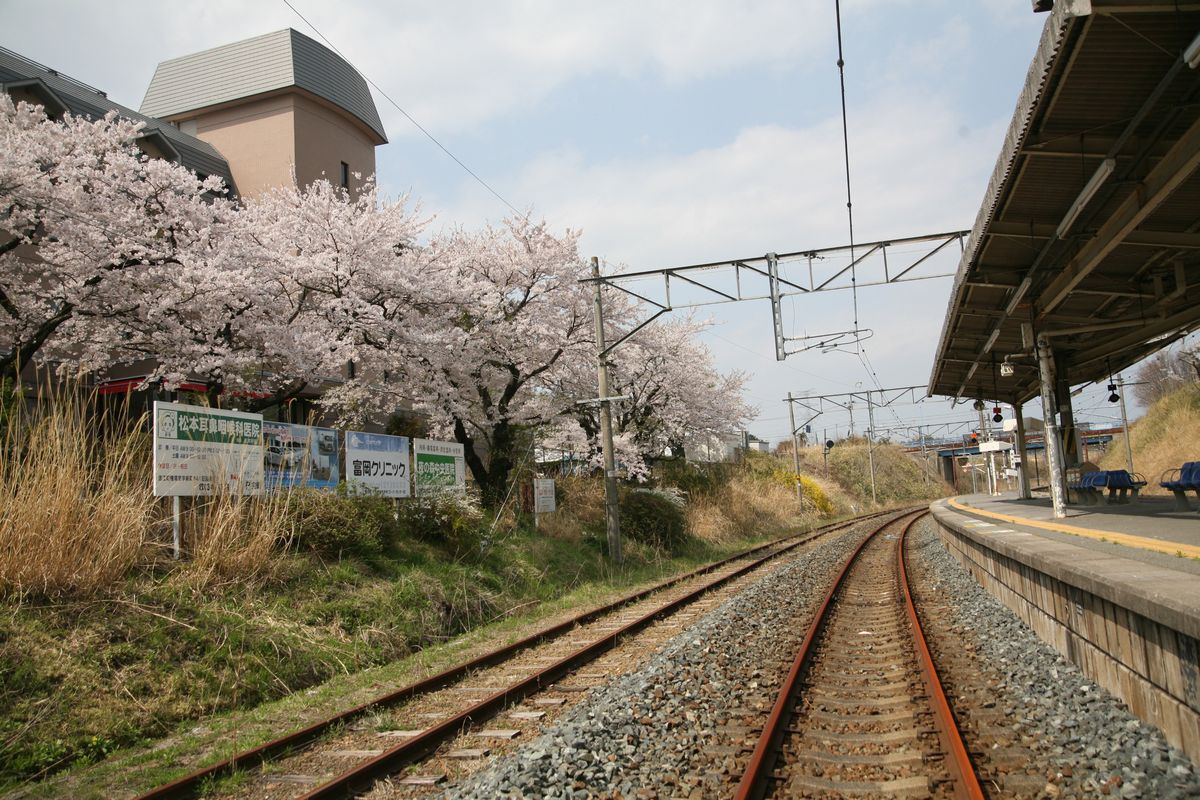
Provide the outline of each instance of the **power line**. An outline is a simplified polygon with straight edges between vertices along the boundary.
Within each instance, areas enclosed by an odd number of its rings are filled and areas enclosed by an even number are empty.
[[[525,216],[521,212],[446,147],[366,74],[356,66],[309,20],[288,0],[282,1],[319,36],[330,48],[347,62],[373,88],[417,128],[423,134],[483,187],[518,216]]]

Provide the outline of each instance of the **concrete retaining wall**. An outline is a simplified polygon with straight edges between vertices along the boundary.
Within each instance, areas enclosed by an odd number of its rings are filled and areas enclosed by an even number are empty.
[[[936,503],[932,508],[946,546],[985,589],[1018,615],[1038,636],[1079,667],[1091,679],[1125,702],[1136,716],[1159,727],[1168,740],[1200,764],[1200,687],[1198,683],[1200,615],[1193,612],[1200,599],[1195,576],[1100,554],[1068,544],[1014,531],[992,532],[978,529],[979,521]]]

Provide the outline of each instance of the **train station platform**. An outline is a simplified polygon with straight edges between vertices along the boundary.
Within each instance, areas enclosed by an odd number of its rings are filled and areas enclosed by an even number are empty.
[[[1124,701],[1135,715],[1160,728],[1169,741],[1200,763],[1200,523],[1200,514],[1175,511],[1172,498],[1139,498],[1136,503],[1071,508],[1068,518],[1055,520],[1049,499],[1023,500],[1010,496],[967,495],[935,501],[930,507],[947,548],[989,593],[1007,606],[1039,636],[1101,686]]]
[[[1011,492],[996,496],[977,494],[956,497],[946,500],[948,507],[974,516],[997,527],[1007,527],[1092,550],[1200,575],[1200,513],[1177,510],[1171,497],[1139,497],[1134,502],[1083,506],[1069,506],[1067,518],[1055,520],[1050,499],[1045,497],[1023,500]]]

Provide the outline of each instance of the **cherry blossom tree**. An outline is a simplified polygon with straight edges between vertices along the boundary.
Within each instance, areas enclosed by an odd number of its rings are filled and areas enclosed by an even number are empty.
[[[464,447],[466,461],[488,504],[500,502],[508,487],[509,475],[519,459],[523,432],[546,425],[561,415],[575,399],[555,392],[558,373],[589,357],[591,324],[590,289],[578,281],[588,273],[577,247],[578,234],[571,231],[556,237],[546,225],[519,217],[475,233],[457,229],[434,239],[430,246],[437,268],[450,278],[461,309],[450,315],[438,313],[429,344],[415,355],[415,376],[422,392],[416,406]]]
[[[153,285],[165,270],[199,269],[214,247],[233,211],[220,178],[202,179],[179,165],[146,156],[136,147],[142,125],[110,115],[96,121],[67,115],[60,121],[48,119],[42,107],[21,103],[14,106],[9,96],[0,94],[0,378],[15,378],[23,365],[52,360],[87,370],[107,366],[120,346],[118,319],[164,312],[168,296],[137,291],[134,282]]]
[[[613,402],[614,447],[628,477],[639,478],[648,474],[647,462],[670,452],[678,456],[690,445],[742,428],[755,411],[743,400],[745,374],[737,371],[722,375],[716,368],[711,354],[697,338],[707,325],[689,316],[651,324],[613,350],[610,356],[610,393],[628,399]],[[575,405],[552,436],[562,440],[562,444],[583,439],[589,459],[598,464],[600,456],[598,407],[591,405]],[[589,363],[572,372],[558,389],[565,393],[585,396],[595,392],[595,368]]]

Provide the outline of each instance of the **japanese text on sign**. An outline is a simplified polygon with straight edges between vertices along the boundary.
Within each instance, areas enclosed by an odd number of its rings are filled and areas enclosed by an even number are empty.
[[[154,405],[154,444],[153,491],[156,496],[209,496],[221,490],[236,494],[259,494],[263,491],[264,477],[261,436],[263,421],[261,415],[156,401]]]
[[[351,431],[345,434],[347,483],[352,488],[374,492],[388,497],[401,498],[410,496],[409,465],[409,438]]]

